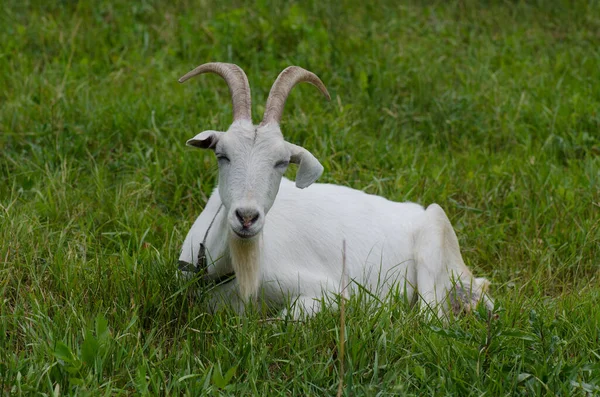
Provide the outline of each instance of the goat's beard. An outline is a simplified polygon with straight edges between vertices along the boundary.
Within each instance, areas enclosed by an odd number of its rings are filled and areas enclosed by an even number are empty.
[[[262,244],[262,231],[257,237],[247,240],[241,239],[231,235],[229,237],[229,248],[231,260],[236,276],[240,297],[246,302],[258,293],[261,279],[260,258],[260,247]]]

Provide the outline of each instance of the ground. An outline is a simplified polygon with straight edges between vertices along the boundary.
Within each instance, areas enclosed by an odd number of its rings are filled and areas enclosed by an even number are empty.
[[[6,395],[32,394],[125,395],[135,394],[332,395],[337,392],[342,359],[345,395],[600,395],[600,4],[592,1],[535,1],[363,2],[355,0],[290,2],[150,1],[48,2],[7,0],[0,20],[0,392]],[[233,62],[244,68],[252,86],[254,122],[260,121],[270,86],[282,68],[295,63],[321,76],[333,98],[328,104],[312,86],[299,86],[290,94],[281,125],[287,140],[307,147],[326,167],[321,181],[342,184],[395,199],[442,205],[455,227],[466,262],[477,276],[489,278],[496,306],[492,315],[480,310],[444,325],[410,309],[400,295],[377,306],[358,296],[346,304],[346,340],[343,358],[339,352],[340,311],[326,311],[303,323],[228,314],[207,315],[192,285],[175,278],[178,252],[185,235],[216,183],[216,161],[211,154],[185,148],[185,141],[204,129],[226,129],[231,121],[230,98],[225,84],[217,76],[202,76],[181,86],[176,79],[197,65],[209,61]]]

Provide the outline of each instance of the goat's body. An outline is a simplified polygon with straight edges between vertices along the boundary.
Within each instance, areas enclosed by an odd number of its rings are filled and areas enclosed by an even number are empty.
[[[424,304],[434,307],[439,314],[443,313],[442,303],[456,281],[462,283],[470,291],[482,293],[485,286],[483,281],[474,278],[462,259],[456,237],[448,219],[442,209],[435,204],[425,209],[418,204],[395,202],[343,186],[327,184],[314,184],[306,190],[297,189],[291,181],[283,177],[277,197],[267,216],[262,235],[252,243],[259,244],[260,260],[258,278],[260,298],[270,305],[282,305],[288,301],[297,303],[296,310],[317,311],[320,298],[330,293],[340,293],[347,284],[350,294],[360,285],[379,297],[385,297],[391,288],[399,287],[409,301],[420,295]],[[234,270],[229,243],[229,227],[224,210],[217,213],[221,203],[217,188],[185,239],[180,261],[196,264],[199,247],[212,221],[206,241],[208,263],[207,278],[217,278]],[[237,280],[216,288],[213,303],[227,303],[243,311],[243,305],[237,293]],[[346,275],[342,275],[342,244],[346,240]]]

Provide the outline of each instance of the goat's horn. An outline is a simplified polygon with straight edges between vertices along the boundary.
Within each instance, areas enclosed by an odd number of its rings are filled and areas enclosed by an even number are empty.
[[[290,92],[295,85],[301,82],[307,82],[317,87],[329,101],[331,98],[323,82],[313,73],[297,66],[289,66],[281,72],[271,88],[266,104],[266,110],[261,125],[265,125],[272,122],[280,123],[284,106],[287,98]]]
[[[251,96],[249,84],[247,77],[243,70],[238,66],[234,64],[224,63],[207,63],[199,66],[186,74],[178,80],[181,83],[197,75],[209,72],[215,73],[222,77],[228,85],[232,99],[233,113],[233,117],[234,121],[239,120],[251,120]]]

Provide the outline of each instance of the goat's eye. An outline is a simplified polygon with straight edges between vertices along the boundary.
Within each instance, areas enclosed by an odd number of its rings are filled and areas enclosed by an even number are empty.
[[[217,159],[219,162],[223,162],[228,163],[230,162],[229,158],[223,154],[216,154]]]
[[[285,160],[280,160],[275,164],[275,168],[285,168],[289,165],[289,161]]]

